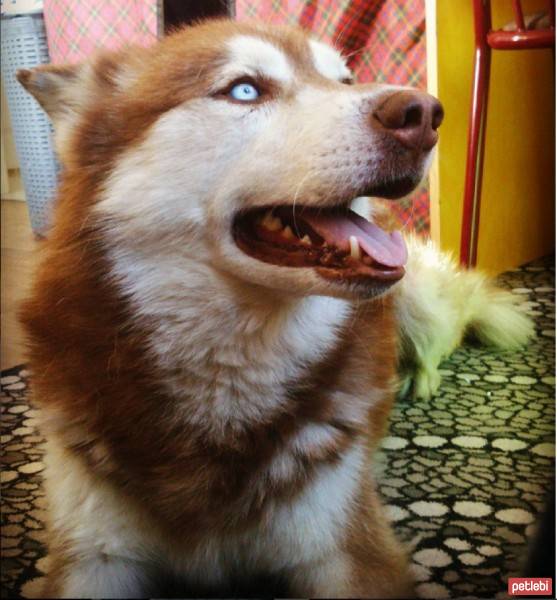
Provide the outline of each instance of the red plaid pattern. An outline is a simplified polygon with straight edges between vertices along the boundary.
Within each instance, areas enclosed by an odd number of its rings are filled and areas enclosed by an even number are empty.
[[[50,59],[54,64],[79,62],[85,60],[98,48],[118,49],[126,45],[133,44],[148,46],[157,40],[160,13],[159,0],[121,0],[117,3],[110,0],[44,0],[44,15]]]
[[[381,82],[426,88],[425,0],[236,0],[236,15],[239,20],[256,19],[275,24],[297,24],[311,31],[320,39],[336,46],[348,57],[348,63],[360,82]],[[404,224],[416,231],[427,233],[429,229],[429,206],[428,187],[425,183],[407,198],[393,205]]]

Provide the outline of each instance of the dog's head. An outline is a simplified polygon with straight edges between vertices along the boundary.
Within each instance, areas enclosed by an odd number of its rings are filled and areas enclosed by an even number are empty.
[[[436,140],[443,109],[433,97],[410,89],[381,85],[355,85],[343,57],[335,50],[294,29],[216,21],[184,29],[151,48],[101,55],[88,64],[72,67],[45,67],[18,73],[19,80],[36,97],[54,121],[58,151],[68,176],[79,174],[88,184],[87,219],[109,229],[115,240],[142,253],[179,256],[256,285],[297,294],[321,294],[348,297],[373,297],[403,276],[406,251],[400,233],[389,234],[348,210],[353,197],[365,195],[396,198],[409,193],[422,178]]]

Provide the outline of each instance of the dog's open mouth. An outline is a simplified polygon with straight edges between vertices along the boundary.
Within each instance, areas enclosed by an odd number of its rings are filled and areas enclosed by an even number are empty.
[[[330,279],[343,279],[349,281],[371,279],[394,282],[402,277],[407,256],[405,243],[399,232],[388,233],[347,208],[312,208],[301,206],[280,206],[280,207],[256,209],[239,214],[234,223],[234,236],[237,244],[245,253],[258,260],[276,265],[292,267],[314,267],[323,276]]]

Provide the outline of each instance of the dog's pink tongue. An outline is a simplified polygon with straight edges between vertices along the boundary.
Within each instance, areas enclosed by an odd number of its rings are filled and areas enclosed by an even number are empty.
[[[402,267],[407,261],[407,250],[402,235],[397,230],[389,234],[376,225],[371,223],[354,212],[350,210],[346,214],[332,213],[325,214],[311,213],[303,215],[304,220],[328,243],[346,251],[350,250],[350,237],[355,236],[358,240],[360,246],[373,260],[381,265],[389,267]]]

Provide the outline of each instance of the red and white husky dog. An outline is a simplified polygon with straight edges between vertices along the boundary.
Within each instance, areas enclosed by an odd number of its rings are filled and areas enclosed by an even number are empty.
[[[405,555],[387,524],[372,477],[371,454],[382,436],[393,398],[397,345],[393,305],[406,260],[406,246],[400,233],[388,233],[349,210],[356,196],[400,197],[423,178],[443,115],[439,102],[425,93],[385,85],[355,85],[340,53],[294,29],[214,21],[178,32],[154,47],[101,55],[86,65],[21,71],[18,78],[51,115],[64,171],[51,232],[33,292],[21,312],[29,334],[35,399],[42,408],[47,445],[46,485],[50,506],[50,550],[52,565],[45,594],[54,597],[145,597],[159,594],[169,579],[200,595],[265,593],[259,582],[273,583],[280,594],[298,597],[406,597],[413,592]]]

